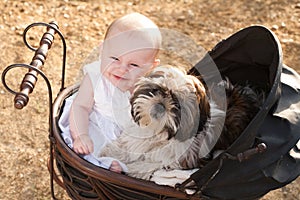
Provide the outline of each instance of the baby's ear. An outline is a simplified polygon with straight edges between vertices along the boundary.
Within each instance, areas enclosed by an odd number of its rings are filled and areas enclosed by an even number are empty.
[[[151,68],[153,68],[157,67],[160,63],[160,59],[155,59],[153,65],[153,67]]]
[[[103,42],[102,40],[99,44],[99,48],[98,46],[99,50],[98,48],[99,52],[99,60],[103,59],[101,57],[103,49]]]
[[[100,54],[102,52],[103,48],[103,42],[102,40],[99,44],[99,48]]]

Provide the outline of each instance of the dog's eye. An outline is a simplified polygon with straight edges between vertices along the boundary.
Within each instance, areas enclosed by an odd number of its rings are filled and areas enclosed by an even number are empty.
[[[164,91],[163,92],[162,88],[153,88],[149,91],[148,95],[149,94],[154,97],[154,96],[161,95],[162,97],[166,97],[166,95]]]
[[[153,97],[155,93],[156,95],[158,93],[158,89],[153,89],[148,92],[148,93],[153,95]]]

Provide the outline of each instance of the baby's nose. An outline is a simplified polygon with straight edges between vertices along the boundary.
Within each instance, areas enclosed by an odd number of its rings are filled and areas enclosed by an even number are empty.
[[[124,72],[128,72],[129,71],[129,67],[127,63],[120,63],[119,69]]]

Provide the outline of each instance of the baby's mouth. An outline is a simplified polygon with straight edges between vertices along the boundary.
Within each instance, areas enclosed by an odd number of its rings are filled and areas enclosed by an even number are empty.
[[[113,75],[115,79],[119,80],[123,78],[122,77],[117,75]]]
[[[126,78],[122,76],[114,75],[112,76],[117,80],[126,80]]]

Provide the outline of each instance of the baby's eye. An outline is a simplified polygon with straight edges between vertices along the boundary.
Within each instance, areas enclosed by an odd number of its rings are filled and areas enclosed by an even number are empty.
[[[110,58],[116,61],[118,61],[120,60],[116,57],[112,56]]]
[[[129,64],[134,67],[141,67],[137,64],[133,63]]]

